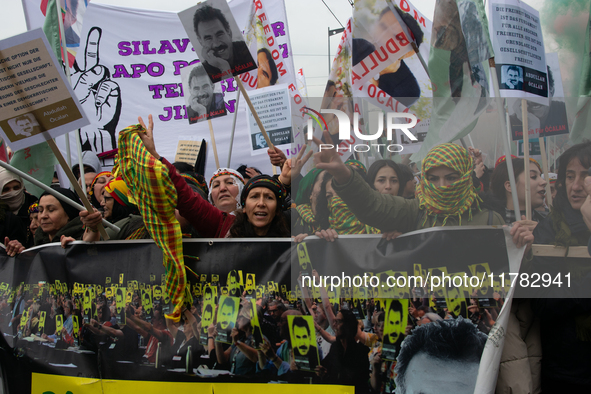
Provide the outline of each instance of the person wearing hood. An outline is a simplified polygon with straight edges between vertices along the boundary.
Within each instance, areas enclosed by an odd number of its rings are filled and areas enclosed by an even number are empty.
[[[19,218],[22,223],[22,227],[26,230],[26,236],[24,244],[33,239],[32,235],[28,229],[30,225],[30,219],[28,209],[33,203],[37,202],[38,198],[26,192],[24,186],[22,179],[17,175],[3,168],[0,168],[0,187],[1,189],[0,202],[6,205],[11,213]]]
[[[84,174],[91,173],[99,173],[102,171],[102,167],[100,163],[100,160],[94,152],[90,151],[84,151],[82,154],[82,160],[84,167]],[[80,176],[79,164],[78,162],[72,166],[72,172],[77,180]]]

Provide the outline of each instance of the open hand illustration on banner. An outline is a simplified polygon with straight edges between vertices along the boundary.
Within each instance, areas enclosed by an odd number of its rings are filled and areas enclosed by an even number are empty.
[[[80,102],[91,122],[91,126],[80,133],[84,150],[92,150],[97,154],[117,148],[116,131],[121,111],[121,94],[119,85],[113,80],[107,67],[99,64],[99,48],[102,31],[99,27],[93,27],[88,34],[85,51],[84,68],[71,75],[74,86],[74,90],[78,97]]]

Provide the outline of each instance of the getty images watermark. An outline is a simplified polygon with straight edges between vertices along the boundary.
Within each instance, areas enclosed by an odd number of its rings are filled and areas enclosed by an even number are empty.
[[[352,151],[362,153],[370,151],[372,147],[381,153],[387,151],[393,153],[399,153],[403,151],[403,146],[399,144],[378,144],[358,143],[358,140],[367,141],[375,141],[382,136],[384,129],[384,118],[380,112],[378,115],[378,126],[376,132],[372,134],[362,134],[359,130],[359,114],[355,112],[353,118],[353,136],[350,129],[351,122],[347,114],[339,110],[329,109],[321,109],[319,113],[309,108],[305,108],[312,112],[308,114],[312,117],[307,120],[307,140],[313,140],[313,128],[312,113],[317,115],[327,125],[321,114],[331,114],[337,116],[339,127],[339,139],[341,143],[335,147],[335,145],[326,143],[319,146],[320,151],[335,148],[337,152]],[[389,112],[386,115],[386,135],[387,141],[393,141],[393,130],[401,130],[410,141],[417,141],[417,137],[408,129],[415,127],[418,121],[415,115],[407,113]],[[397,123],[402,119],[410,119],[410,123]]]

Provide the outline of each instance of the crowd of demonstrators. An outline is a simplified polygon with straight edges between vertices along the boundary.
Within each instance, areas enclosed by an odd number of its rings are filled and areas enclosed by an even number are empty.
[[[403,164],[398,164],[391,160],[377,160],[369,167],[366,180],[372,189],[376,190],[382,194],[388,194],[396,196],[401,196],[405,198],[413,198],[415,193],[416,182],[412,173],[409,167]]]
[[[521,223],[526,223],[526,196],[525,189],[527,178],[525,171],[525,164],[522,158],[512,158],[513,171],[516,184],[517,200],[519,205],[520,218],[515,219],[515,210],[508,172],[507,164],[505,160],[505,155],[497,160],[497,163],[491,175],[491,185],[489,193],[485,199],[493,208],[505,218],[505,223],[510,224],[518,221]],[[545,190],[547,182],[543,179],[541,166],[534,159],[530,159],[529,177],[530,191],[530,202],[532,223],[528,223],[532,226],[532,232],[536,224],[547,216],[548,210],[545,203]]]
[[[176,216],[186,237],[293,237],[297,243],[314,234],[330,241],[343,234],[383,234],[387,239],[416,230],[434,227],[512,225],[510,232],[517,247],[538,243],[565,246],[582,246],[590,243],[591,214],[584,216],[589,193],[584,182],[591,164],[591,143],[576,144],[559,157],[555,186],[556,195],[551,208],[545,202],[546,181],[537,162],[531,162],[528,175],[522,158],[511,157],[517,190],[511,190],[506,158],[499,158],[492,172],[483,166],[481,151],[448,143],[434,146],[421,163],[420,177],[410,167],[390,160],[376,160],[368,169],[354,158],[343,163],[336,149],[325,149],[314,156],[315,166],[303,176],[299,173],[312,154],[303,149],[289,161],[275,148],[268,151],[271,164],[281,166],[281,174],[271,177],[252,167],[218,168],[208,182],[188,164],[170,162],[158,154],[153,137],[152,116],[140,137],[147,151],[164,164],[178,196]],[[317,300],[303,288],[303,301],[289,301],[282,295],[257,300],[257,310],[243,300],[238,318],[230,333],[231,344],[219,342],[216,324],[201,328],[201,299],[195,300],[195,307],[185,309],[180,324],[165,320],[161,303],[148,312],[141,303],[128,303],[123,312],[114,300],[96,302],[97,316],[80,324],[81,336],[73,335],[74,317],[84,318],[73,301],[60,295],[39,300],[27,299],[20,287],[9,303],[5,297],[0,307],[16,333],[25,310],[30,314],[21,332],[25,335],[37,334],[41,311],[53,320],[41,334],[48,341],[71,343],[76,336],[89,348],[98,349],[116,343],[113,357],[130,357],[132,361],[173,365],[190,351],[194,360],[209,354],[209,365],[236,375],[262,375],[275,380],[352,384],[360,391],[391,392],[398,386],[399,393],[417,386],[411,374],[421,359],[421,368],[439,368],[445,359],[424,341],[429,334],[445,338],[464,331],[470,351],[447,349],[455,355],[450,360],[471,370],[481,351],[482,335],[488,335],[498,318],[505,294],[491,293],[492,305],[483,305],[476,293],[453,308],[440,302],[442,294],[413,290],[408,309],[407,345],[400,347],[400,361],[387,360],[382,353],[387,314],[371,295],[362,304],[362,318],[351,296],[334,302],[323,287]],[[101,168],[90,155],[83,156],[87,192],[97,212],[80,212],[46,192],[37,198],[26,193],[21,179],[1,169],[0,217],[8,254],[13,256],[34,245],[73,240],[100,241],[97,226],[103,218],[119,227],[120,231],[107,230],[113,240],[149,238],[144,222],[124,180]],[[588,339],[590,305],[584,300],[543,299],[514,301],[510,320],[525,328],[509,338],[505,346],[498,385],[512,386],[517,378],[510,374],[527,369],[531,372],[530,387],[538,387],[535,376],[543,376],[541,388],[550,392],[560,387],[582,389],[591,387],[591,380],[584,372],[590,370]],[[288,317],[309,315],[313,318],[320,364],[315,371],[300,371],[294,359]],[[530,189],[531,220],[526,220],[526,181]],[[70,190],[55,188],[62,195],[78,203],[78,198]],[[510,345],[522,350],[517,358],[507,350]],[[56,316],[62,316],[60,333],[55,332]],[[199,340],[203,331],[207,332],[206,344]],[[517,193],[518,208],[513,205],[513,192]],[[532,265],[545,259],[535,256]],[[516,208],[522,214],[517,218],[513,215]],[[524,367],[533,359],[533,368]],[[256,313],[258,325],[251,323]]]

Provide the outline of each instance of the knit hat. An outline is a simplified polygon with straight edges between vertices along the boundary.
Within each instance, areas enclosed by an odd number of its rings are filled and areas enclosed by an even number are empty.
[[[28,209],[28,213],[29,215],[33,213],[37,213],[39,212],[38,203],[36,202],[32,204],[31,204]]]
[[[549,183],[552,185],[556,183],[557,179],[557,174],[555,173],[550,172],[548,173]],[[542,174],[543,179],[544,178],[544,174]]]
[[[78,217],[79,210],[76,208],[64,202],[60,199],[56,198],[58,202],[62,207],[70,220],[74,219],[74,218]],[[80,204],[78,197],[74,192],[68,189],[63,188],[59,187],[53,187],[51,188],[73,201]],[[39,199],[39,203],[44,196],[54,196],[48,192],[44,192]]]
[[[241,204],[244,208],[246,199],[251,190],[255,188],[262,187],[268,188],[270,190],[274,193],[278,203],[282,209],[286,209],[285,204],[287,195],[287,191],[281,182],[273,177],[266,175],[258,175],[248,181],[241,194]]]
[[[98,173],[93,180],[91,184],[90,189],[88,193],[91,196],[90,201],[95,208],[99,208],[100,204],[97,198],[98,197],[94,195],[94,187],[100,177],[106,176],[107,177],[111,177],[114,175],[109,171],[105,171]]]
[[[127,186],[121,177],[117,177],[109,181],[105,186],[105,190],[121,205],[127,207],[133,207],[137,204],[132,203],[129,199],[133,200],[133,198],[130,194],[129,190]]]
[[[99,178],[105,176],[111,177],[114,175],[109,171],[105,171],[98,173],[94,178],[91,184],[89,193],[88,194],[92,196],[93,194],[94,196],[94,187],[97,182]]]
[[[361,172],[364,177],[367,175],[367,170],[364,164],[357,160],[353,159],[348,159],[344,164],[349,166]]]
[[[495,168],[501,163],[505,161],[506,160],[506,156],[504,155],[500,157],[499,157],[495,163]],[[540,163],[536,160],[530,157],[529,159],[531,163],[534,163],[537,167],[541,169]],[[514,155],[511,155],[511,158],[514,159],[519,158],[523,159],[523,157],[518,157]]]
[[[443,217],[443,226],[450,216],[458,216],[461,225],[461,214],[468,210],[470,220],[471,214],[470,208],[475,200],[478,204],[479,199],[472,181],[473,162],[472,158],[466,149],[451,143],[446,143],[436,146],[429,151],[422,164],[422,178],[416,192],[420,208],[425,209],[426,213],[423,225],[427,220],[427,216],[433,216],[436,221],[438,217]],[[441,166],[445,166],[459,173],[460,179],[450,185],[438,187],[429,182],[426,175],[429,170]]]
[[[192,172],[190,173],[181,173],[181,175],[185,180],[190,187],[196,192],[195,188],[199,189],[207,196],[209,193],[209,189],[206,181],[203,175]]]
[[[8,192],[0,196],[0,201],[5,203],[8,207],[11,212],[15,214],[19,211],[20,207],[23,205],[25,198],[23,183],[22,179],[17,175],[9,171],[4,168],[0,168],[0,193],[7,184],[13,181],[18,181],[22,187],[18,190]]]
[[[300,182],[299,185],[295,201],[296,205],[309,204],[310,202],[310,196],[317,178],[321,174],[323,170],[316,168],[314,168],[306,174]]]
[[[241,205],[239,199],[245,184],[244,180],[240,174],[236,171],[232,169],[226,168],[219,168],[212,176],[209,183],[209,191],[208,196],[209,200],[213,205],[212,194],[212,184],[215,179],[221,176],[229,175],[233,178],[235,183],[238,187],[238,193],[236,197],[236,209],[240,209]]]

